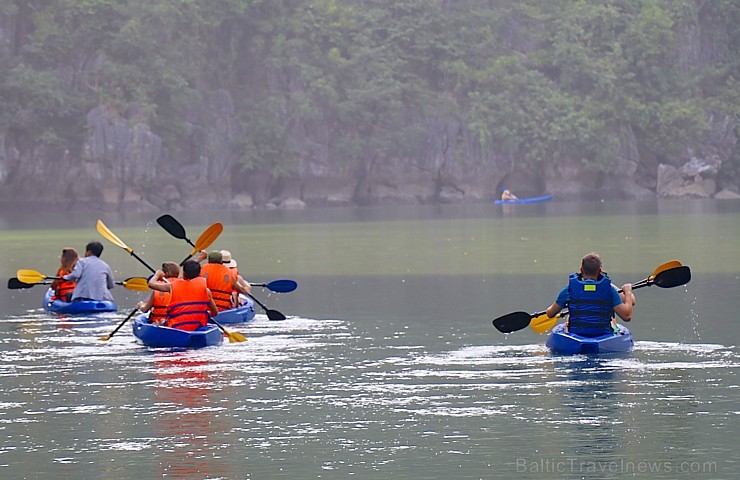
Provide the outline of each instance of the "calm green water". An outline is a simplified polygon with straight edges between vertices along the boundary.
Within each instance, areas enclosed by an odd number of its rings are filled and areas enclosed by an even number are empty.
[[[740,202],[687,202],[520,205],[506,210],[488,205],[470,206],[321,210],[215,215],[206,212],[178,215],[193,242],[212,222],[222,221],[226,229],[212,247],[230,249],[247,278],[256,282],[290,277],[300,282],[298,291],[285,295],[254,292],[265,304],[290,316],[285,322],[270,322],[260,311],[254,324],[234,328],[250,340],[197,351],[151,351],[137,344],[127,327],[106,343],[96,339],[110,332],[142,295],[119,287],[114,292],[123,313],[76,320],[54,318],[39,309],[43,288],[0,291],[1,316],[0,478],[178,479],[447,478],[713,478],[737,478],[740,355],[737,313],[740,271]],[[692,267],[692,283],[675,289],[648,288],[637,291],[638,306],[631,327],[637,341],[633,355],[623,358],[552,357],[543,346],[545,338],[527,329],[504,337],[491,326],[492,318],[516,310],[536,310],[548,306],[582,255],[592,249],[602,253],[606,269],[617,283],[645,279],[658,264],[675,258]],[[63,226],[56,217],[0,216],[0,237],[5,255],[0,265],[3,280],[28,267],[52,275],[62,246],[83,247],[88,240],[101,238],[94,229],[96,217],[74,216]],[[105,215],[102,221],[153,267],[167,259],[182,260],[191,247],[171,237],[155,223],[156,215]],[[104,240],[106,259],[120,278],[148,274],[146,269],[122,249]]]

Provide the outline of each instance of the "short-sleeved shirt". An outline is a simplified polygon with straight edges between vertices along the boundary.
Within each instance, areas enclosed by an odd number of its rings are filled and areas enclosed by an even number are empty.
[[[566,307],[570,299],[569,287],[567,286],[560,291],[556,301],[557,305],[562,307]],[[613,285],[611,285],[611,303],[613,308],[623,303],[617,288]],[[587,283],[595,283],[597,282],[589,279],[584,281]]]

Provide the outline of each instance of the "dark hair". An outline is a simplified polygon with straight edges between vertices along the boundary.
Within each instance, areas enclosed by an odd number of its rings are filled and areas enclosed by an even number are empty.
[[[200,275],[201,267],[199,263],[193,260],[186,260],[182,266],[183,274],[183,278],[187,280],[195,278]]]
[[[91,241],[93,242],[89,242],[86,246],[86,251],[88,251],[97,257],[100,257],[103,251],[103,246],[100,242],[96,241]]]
[[[162,265],[162,270],[165,274],[165,278],[177,278],[179,275],[179,267],[177,263],[171,262],[164,262]]]
[[[599,272],[602,266],[602,262],[600,257],[596,252],[592,252],[583,257],[581,264],[582,269],[584,274],[590,276],[596,276]]]

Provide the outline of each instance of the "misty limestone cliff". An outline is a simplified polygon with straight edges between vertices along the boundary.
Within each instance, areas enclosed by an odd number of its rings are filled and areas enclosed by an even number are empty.
[[[530,7],[543,14],[525,18],[519,9],[495,8],[486,2],[470,2],[498,20],[495,55],[486,48],[463,50],[476,41],[457,36],[456,18],[462,18],[473,40],[477,31],[489,32],[490,24],[474,24],[479,16],[453,2],[432,2],[417,12],[415,1],[408,4],[410,18],[390,24],[383,9],[367,12],[350,1],[337,3],[338,10],[279,11],[263,10],[263,25],[289,29],[298,24],[306,39],[292,31],[255,30],[250,13],[213,11],[215,29],[203,23],[194,42],[144,1],[141,13],[132,6],[93,2],[83,12],[53,0],[34,10],[22,1],[0,13],[0,204],[15,207],[92,210],[169,211],[198,208],[299,208],[314,206],[485,202],[497,197],[503,185],[522,196],[550,193],[561,199],[635,199],[656,197],[737,198],[740,189],[736,110],[705,99],[701,89],[666,86],[672,78],[651,77],[659,65],[688,79],[703,78],[707,91],[725,88],[736,28],[715,3],[686,2],[683,16],[671,2],[641,4],[634,2],[617,7],[564,1],[560,6],[573,9],[559,17],[544,4]],[[631,28],[646,35],[633,40],[630,35],[596,38],[604,32],[588,23],[594,17],[597,26],[614,19],[614,31]],[[421,27],[412,35],[389,35],[391,27],[406,32],[422,16],[444,33]],[[633,49],[610,59],[612,72],[599,72],[601,55]],[[601,83],[613,72],[629,72],[602,89]],[[682,131],[701,132],[676,148]],[[336,41],[334,21],[351,34]],[[328,34],[314,16],[327,14]],[[594,96],[580,103],[580,89]],[[389,64],[386,77],[377,73]],[[385,47],[396,49],[384,58]],[[584,30],[588,40],[578,44]]]

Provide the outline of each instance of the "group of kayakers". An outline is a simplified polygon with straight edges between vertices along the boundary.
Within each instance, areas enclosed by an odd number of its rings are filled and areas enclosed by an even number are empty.
[[[85,257],[80,258],[76,250],[68,247],[63,249],[60,258],[60,267],[56,275],[61,278],[53,280],[51,287],[55,291],[52,300],[61,300],[66,302],[87,300],[106,301],[114,301],[110,291],[114,286],[114,277],[110,266],[100,258],[104,247],[100,242],[92,241],[85,246]]]
[[[207,324],[210,317],[216,316],[219,312],[237,307],[240,303],[239,294],[248,295],[251,291],[251,285],[238,273],[236,261],[232,259],[229,251],[200,252],[198,256],[184,262],[182,266],[182,278],[179,278],[178,265],[167,261],[149,280],[148,284],[153,293],[148,301],[139,303],[139,309],[144,312],[150,311],[150,322],[186,330],[195,330]],[[207,258],[207,263],[201,267],[199,262]]]
[[[206,325],[210,317],[215,316],[221,311],[237,307],[240,303],[240,295],[250,295],[252,286],[239,274],[236,263],[228,250],[206,252],[202,251],[184,262],[181,269],[177,263],[165,261],[148,281],[152,293],[146,301],[139,302],[137,308],[143,312],[149,312],[150,322],[190,331]],[[114,278],[110,266],[99,258],[104,248],[100,242],[94,241],[87,244],[84,258],[79,258],[74,248],[63,248],[57,277],[52,284],[53,298],[68,302],[87,300],[101,301],[114,299],[109,291],[114,287]],[[199,263],[204,260],[208,260],[204,266]]]

